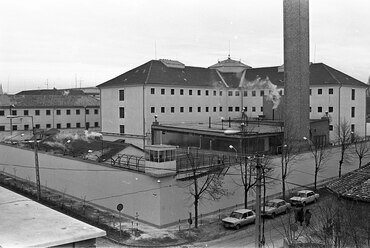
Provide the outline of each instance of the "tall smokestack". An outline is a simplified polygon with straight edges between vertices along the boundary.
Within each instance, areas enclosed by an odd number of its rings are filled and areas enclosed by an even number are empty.
[[[287,129],[291,129],[295,130],[289,135],[294,137],[295,140],[301,142],[304,137],[309,137],[309,52],[309,0],[284,0],[283,4],[284,28],[284,84],[285,90],[284,94],[285,114],[285,135],[287,135]]]

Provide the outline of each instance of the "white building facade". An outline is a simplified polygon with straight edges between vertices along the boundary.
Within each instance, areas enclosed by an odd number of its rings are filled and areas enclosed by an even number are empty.
[[[152,60],[96,87],[100,89],[100,103],[102,115],[102,132],[107,140],[120,138],[141,147],[151,143],[151,124],[156,120],[162,124],[187,123],[220,123],[222,119],[247,117],[251,118],[264,117],[264,99],[272,99],[278,107],[280,96],[284,94],[284,71],[282,66],[259,68],[252,68],[230,58],[208,68],[203,68],[186,66],[177,61],[165,60]],[[330,141],[335,139],[334,129],[341,121],[345,120],[351,125],[352,131],[361,136],[365,136],[366,112],[366,95],[367,85],[322,63],[310,64],[311,77],[310,82],[310,119],[319,119],[328,113],[330,117]]]

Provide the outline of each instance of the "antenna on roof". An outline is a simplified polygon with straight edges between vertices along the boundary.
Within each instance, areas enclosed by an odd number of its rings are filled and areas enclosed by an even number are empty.
[[[314,60],[313,60],[315,64],[316,54],[316,44],[315,42],[314,53]]]
[[[75,88],[77,88],[77,74],[75,72]]]
[[[230,59],[230,41],[229,39],[229,43],[228,52],[229,50],[228,55],[228,59]]]
[[[47,78],[46,85],[47,90],[48,89],[49,83]]]
[[[157,54],[156,41],[155,42],[154,46],[155,50],[155,60],[157,60]]]

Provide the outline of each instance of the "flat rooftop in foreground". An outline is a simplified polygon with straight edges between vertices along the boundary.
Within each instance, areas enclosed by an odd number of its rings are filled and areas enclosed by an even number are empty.
[[[105,236],[106,232],[100,229],[53,210],[30,199],[13,192],[0,186],[0,247],[4,248],[9,247],[48,247],[62,245],[79,242]]]

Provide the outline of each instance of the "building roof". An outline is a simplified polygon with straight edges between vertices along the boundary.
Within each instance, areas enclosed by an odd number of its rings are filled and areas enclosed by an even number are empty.
[[[1,247],[46,247],[61,246],[77,242],[105,236],[106,232],[100,229],[58,212],[34,201],[4,188],[0,186],[0,210],[2,214],[0,226],[1,242]]]
[[[54,107],[96,107],[100,106],[100,102],[96,98],[86,95],[0,95],[0,108],[9,108],[9,106],[13,104],[15,106],[12,108],[30,108],[41,107],[39,108]]]
[[[258,80],[263,83],[267,77],[272,83],[278,87],[284,87],[284,67],[280,66],[252,68],[238,61],[229,59],[219,62],[221,66],[228,66],[231,68],[243,67],[243,70],[230,71],[220,70],[216,64],[208,68],[186,66],[177,61],[165,60],[152,60],[121,75],[97,86],[98,87],[123,87],[127,85],[142,85],[144,84],[157,85],[192,86],[209,87],[219,86],[224,87],[223,81],[231,88],[235,88],[242,87],[250,82],[254,82]],[[356,87],[368,87],[368,85],[323,63],[310,63],[310,86],[340,85]]]
[[[22,91],[16,94],[17,95],[85,95],[84,91],[80,89],[67,89],[59,90],[55,88],[54,89],[50,89],[34,90],[30,90]]]
[[[104,83],[97,86],[98,87],[120,86],[122,87],[128,85],[165,85],[201,87],[210,87],[223,86],[222,80],[219,76],[216,71],[207,68],[184,66],[184,68],[173,66],[171,65],[176,63],[169,63],[167,59],[163,61],[157,60],[152,60],[144,64],[118,76]]]
[[[335,180],[329,183],[327,186],[331,191],[343,197],[361,201],[370,202],[370,163],[361,168],[354,171],[350,172]]]
[[[209,67],[211,69],[216,69],[222,72],[228,73],[229,72],[240,72],[246,69],[253,68],[245,64],[240,61],[237,61],[230,58],[230,54],[226,60],[218,61],[219,62]]]

